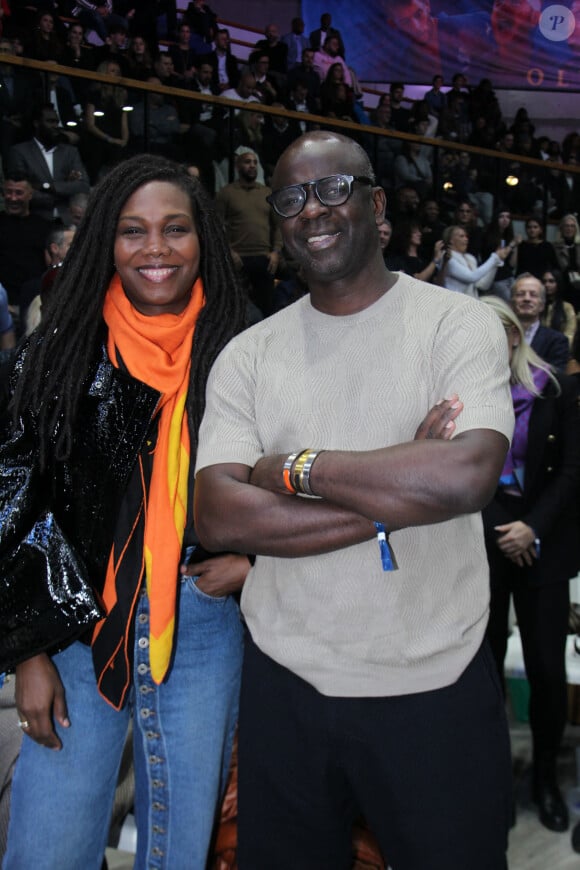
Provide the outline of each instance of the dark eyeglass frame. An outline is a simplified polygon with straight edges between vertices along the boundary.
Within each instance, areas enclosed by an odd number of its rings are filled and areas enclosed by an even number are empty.
[[[321,204],[327,207],[334,207],[342,205],[350,198],[353,192],[353,183],[356,182],[367,185],[372,186],[374,182],[367,176],[354,175],[343,173],[338,173],[299,184],[282,187],[275,191],[266,198],[278,216],[282,218],[291,218],[296,217],[303,211],[308,199],[308,189],[312,188],[317,198]],[[331,179],[344,179],[348,184],[348,190],[345,197],[339,202],[326,202],[320,194],[318,186],[321,183]],[[303,201],[298,211],[291,214],[286,214],[282,212],[276,204],[276,200],[279,194],[289,190],[301,191],[304,197]]]

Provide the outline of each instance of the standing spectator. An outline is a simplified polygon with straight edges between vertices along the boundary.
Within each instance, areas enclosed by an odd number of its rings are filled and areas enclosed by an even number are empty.
[[[258,161],[255,152],[248,150],[239,154],[236,161],[238,180],[222,188],[216,196],[216,208],[226,227],[226,233],[235,265],[244,272],[250,283],[252,300],[266,317],[272,313],[274,301],[274,277],[278,268],[282,244],[279,228],[267,201],[271,189],[257,182]]]
[[[533,746],[532,793],[542,825],[553,831],[565,831],[568,826],[568,809],[558,786],[557,760],[567,716],[567,694],[565,656],[569,613],[569,581],[580,569],[579,502],[580,480],[580,422],[576,385],[563,374],[554,375],[547,364],[535,354],[524,339],[523,329],[516,316],[504,302],[490,297],[484,301],[498,313],[506,332],[510,355],[511,389],[516,419],[515,432],[493,501],[482,510],[491,583],[490,615],[487,632],[498,671],[503,681],[510,602],[513,598],[530,692],[529,715]]]
[[[68,28],[66,43],[63,49],[62,63],[75,69],[86,70],[94,70],[96,63],[93,49],[84,41],[84,28],[79,22],[73,21]],[[87,80],[71,76],[72,86],[75,96],[75,103],[82,106],[84,103],[87,90],[89,84]]]
[[[419,280],[434,283],[437,272],[442,262],[444,244],[442,240],[435,242],[430,259],[426,261],[420,256],[420,249],[422,242],[422,235],[420,221],[412,220],[398,223],[393,233],[386,259],[387,268],[391,271],[401,271]]]
[[[291,23],[291,32],[282,36],[282,41],[287,47],[287,68],[288,72],[301,64],[303,51],[310,47],[310,41],[304,34],[304,21],[299,17],[294,17]]]
[[[352,88],[346,84],[343,64],[335,62],[328,68],[326,76],[321,85],[320,98],[320,109],[323,116],[338,118],[345,120],[357,121],[354,111],[354,100]]]
[[[251,63],[256,52],[266,52],[270,60],[270,71],[285,76],[287,71],[287,65],[288,47],[285,42],[281,41],[278,26],[272,23],[266,26],[265,31],[265,39],[257,40],[254,51],[250,57]]]
[[[476,213],[473,205],[468,199],[461,199],[457,204],[453,218],[454,224],[464,229],[468,237],[468,252],[475,257],[477,262],[481,261],[483,238],[483,228],[479,225]]]
[[[555,269],[545,271],[541,278],[546,295],[546,306],[541,319],[542,325],[563,333],[567,337],[571,348],[573,343],[577,328],[577,319],[573,306],[562,298],[562,276],[560,270]]]
[[[287,88],[289,93],[293,90],[298,80],[305,80],[308,87],[308,95],[319,105],[320,92],[321,84],[320,77],[314,69],[314,51],[308,47],[302,51],[302,62],[289,71],[287,78]]]
[[[326,37],[323,48],[315,52],[313,62],[315,71],[319,75],[321,82],[324,81],[331,66],[336,63],[342,66],[344,73],[344,81],[348,86],[352,87],[352,77],[349,69],[346,63],[340,54],[340,45],[338,37],[332,34]]]
[[[255,93],[264,104],[269,105],[274,101],[278,99],[278,81],[275,76],[271,75],[269,71],[270,67],[270,58],[267,52],[262,51],[252,53],[253,62],[250,65],[250,70],[253,74],[255,79]]]
[[[439,205],[435,199],[427,199],[422,205],[419,214],[419,218],[422,235],[422,242],[420,250],[420,255],[425,259],[429,256],[436,241],[441,239],[446,226],[444,222],[440,220],[440,210]]]
[[[181,20],[189,25],[192,33],[199,37],[209,46],[214,41],[218,29],[217,24],[217,15],[204,0],[193,0],[189,4]]]
[[[182,20],[178,28],[177,43],[169,47],[169,54],[173,61],[175,73],[180,79],[183,86],[189,85],[193,77],[197,63],[197,56],[190,43],[191,35],[191,28],[188,22]],[[207,53],[211,52],[210,46],[207,46]]]
[[[171,159],[182,161],[186,157],[179,140],[182,130],[176,106],[168,102],[163,94],[153,91],[148,94],[147,112],[143,101],[138,103],[130,114],[130,131],[132,135],[132,144],[136,151],[140,152],[145,150],[145,142],[147,142],[147,150],[151,153],[161,155]],[[160,85],[160,80],[154,76],[150,76],[146,81],[153,85]]]
[[[43,104],[35,110],[33,121],[34,138],[11,147],[9,158],[9,171],[26,175],[34,188],[30,205],[31,211],[48,220],[58,216],[67,224],[70,219],[67,210],[69,197],[76,193],[89,192],[89,178],[79,152],[75,146],[59,142],[59,126],[57,114],[51,104]]]
[[[429,107],[429,113],[438,118],[447,104],[446,94],[441,90],[445,79],[440,75],[434,75],[432,82],[432,88],[425,93],[424,99],[427,103]]]
[[[63,60],[63,45],[55,30],[55,23],[53,14],[47,11],[43,11],[38,14],[37,21],[30,43],[29,52],[29,56],[37,60],[44,61],[51,61],[59,63]]]
[[[530,216],[526,221],[525,226],[526,238],[519,243],[517,250],[517,273],[528,272],[540,279],[546,270],[558,268],[558,262],[553,245],[544,239],[544,228],[538,219]]]
[[[540,319],[546,305],[546,291],[541,281],[530,274],[523,273],[517,277],[512,287],[512,295],[511,300],[512,306],[524,330],[525,340],[541,358],[556,370],[564,373],[570,354],[569,340],[560,332],[542,325]]]
[[[7,166],[10,147],[25,137],[32,109],[37,100],[43,100],[42,82],[37,71],[30,70],[10,64],[10,57],[14,55],[14,46],[12,41],[2,37],[0,41],[0,154],[3,165]]]
[[[395,130],[402,132],[408,132],[411,114],[410,110],[403,106],[404,90],[404,84],[401,82],[393,82],[390,87],[391,122]]]
[[[565,215],[560,221],[554,247],[559,266],[564,276],[564,297],[573,304],[576,312],[580,312],[580,228],[576,216],[570,213]]]
[[[345,52],[342,37],[339,31],[331,26],[332,20],[330,12],[324,12],[320,18],[320,27],[310,33],[309,37],[310,45],[314,52],[318,52],[324,44],[328,36],[336,36],[339,42],[339,55],[344,58]]]
[[[227,29],[223,28],[218,30],[215,40],[214,51],[208,55],[207,61],[212,64],[213,72],[213,85],[221,92],[226,90],[235,88],[239,80],[239,73],[237,61],[231,53],[229,33]]]

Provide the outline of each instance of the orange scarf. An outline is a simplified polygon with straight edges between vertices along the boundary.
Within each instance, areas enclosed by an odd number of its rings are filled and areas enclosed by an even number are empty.
[[[205,301],[202,280],[197,278],[187,306],[182,313],[145,316],[135,309],[124,292],[119,275],[115,274],[106,294],[103,315],[108,328],[108,355],[114,367],[119,367],[119,357],[132,376],[157,390],[161,395],[157,410],[160,414],[150,485],[146,504],[143,548],[146,584],[150,605],[150,663],[153,680],[159,684],[166,674],[171,657],[175,619],[178,570],[187,515],[188,477],[190,458],[190,444],[187,414],[185,406],[189,384],[191,349],[196,322]],[[116,601],[116,563],[110,558],[102,598],[109,614]],[[95,627],[94,640],[98,635],[106,618]]]

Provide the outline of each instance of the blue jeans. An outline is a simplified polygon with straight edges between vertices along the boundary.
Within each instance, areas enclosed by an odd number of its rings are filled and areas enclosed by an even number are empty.
[[[134,682],[129,703],[119,713],[109,706],[97,692],[90,648],[78,642],[53,657],[64,685],[71,727],[57,730],[64,746],[60,752],[50,751],[25,737],[13,780],[9,837],[3,870],[100,870],[108,836],[110,818],[118,772],[131,714],[134,718],[135,811],[138,833],[136,868],[163,870],[191,870],[205,867],[217,805],[224,790],[237,718],[243,632],[237,604],[231,597],[213,598],[198,590],[195,578],[183,578],[180,584],[179,607],[174,658],[168,678],[159,687],[152,681],[149,666],[149,618],[148,597],[140,595],[135,624]]]

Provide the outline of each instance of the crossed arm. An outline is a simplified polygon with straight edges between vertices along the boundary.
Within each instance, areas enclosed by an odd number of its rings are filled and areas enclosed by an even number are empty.
[[[252,470],[246,465],[230,464],[209,466],[198,472],[196,484],[196,529],[207,549],[224,549],[285,557],[316,555],[370,540],[375,534],[374,521],[383,521],[389,530],[444,521],[455,516],[480,510],[491,498],[495,490],[508,445],[501,433],[486,429],[470,430],[451,440],[452,426],[442,435],[431,432],[427,416],[412,442],[366,452],[328,451],[319,456],[312,469],[311,485],[319,500],[291,497],[284,489],[281,471],[286,455],[263,457]],[[450,400],[442,413],[438,411],[436,426],[443,428],[457,416],[459,404]]]

